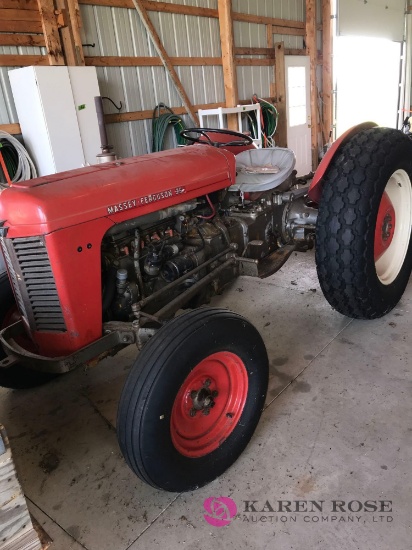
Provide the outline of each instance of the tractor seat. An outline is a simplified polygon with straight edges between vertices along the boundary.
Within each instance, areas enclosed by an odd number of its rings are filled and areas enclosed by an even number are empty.
[[[236,156],[236,183],[230,187],[228,191],[257,192],[263,192],[275,188],[285,181],[291,174],[294,168],[296,160],[294,152],[291,149],[276,147],[275,148],[257,149],[248,150],[241,153]]]

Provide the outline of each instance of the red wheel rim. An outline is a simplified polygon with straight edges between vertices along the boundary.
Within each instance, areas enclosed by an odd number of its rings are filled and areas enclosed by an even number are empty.
[[[172,410],[170,424],[172,441],[176,449],[183,455],[193,458],[205,456],[219,447],[233,431],[237,424],[243,411],[247,397],[248,389],[248,377],[244,363],[238,356],[230,352],[219,352],[210,355],[195,366],[183,383],[175,399]]]
[[[387,193],[384,191],[381,201],[378,212],[375,234],[374,249],[374,257],[375,263],[382,255],[388,249],[392,242],[395,231],[395,225],[396,219],[394,207]]]

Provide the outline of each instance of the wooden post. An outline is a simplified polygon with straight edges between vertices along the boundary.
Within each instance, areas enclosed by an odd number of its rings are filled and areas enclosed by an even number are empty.
[[[81,26],[79,8],[77,0],[56,0],[56,6],[63,15],[63,21],[64,25],[60,29],[62,42],[66,63],[69,66],[84,66],[85,63],[79,28]]]
[[[271,25],[266,25],[267,44],[268,49],[269,48],[273,48],[273,26]]]
[[[287,122],[286,99],[285,65],[284,42],[274,43],[275,53],[275,79],[276,101],[276,106],[279,115],[278,120],[278,124],[275,138],[277,146],[282,147],[287,147]]]
[[[37,0],[41,19],[43,32],[46,44],[49,62],[50,65],[64,65],[64,59],[56,17],[54,4],[53,0]]]
[[[231,0],[218,0],[218,10],[220,30],[220,39],[221,43],[222,59],[224,82],[226,107],[236,107],[239,101],[238,94],[236,67],[235,59],[232,14],[232,5]],[[239,131],[237,114],[227,115],[228,127],[230,130]]]
[[[323,145],[328,143],[331,130],[332,132],[333,116],[333,99],[332,58],[332,39],[331,8],[331,4],[330,0],[322,0],[322,11],[323,43],[322,50],[323,60],[322,77],[323,99]]]
[[[310,59],[310,93],[311,115],[311,138],[312,160],[312,169],[316,169],[318,162],[318,133],[317,90],[316,77],[317,57],[316,34],[316,0],[306,0],[306,52]]]
[[[143,0],[133,0],[133,3],[137,11],[148,34],[151,39],[158,54],[164,66],[175,85],[177,91],[187,111],[195,125],[199,127],[199,120],[194,110],[192,103],[187,95],[176,71],[159,37],[153,24],[150,19],[144,6]]]

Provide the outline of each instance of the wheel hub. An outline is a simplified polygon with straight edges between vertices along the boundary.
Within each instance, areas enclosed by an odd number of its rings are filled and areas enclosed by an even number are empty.
[[[374,250],[375,262],[383,255],[390,246],[394,237],[396,217],[394,207],[387,193],[384,191],[379,208],[376,225]]]
[[[210,390],[211,379],[206,379],[202,387],[198,390],[192,390],[190,393],[190,397],[192,400],[193,406],[190,411],[190,416],[194,417],[198,411],[202,411],[202,415],[208,415],[210,411],[215,405],[214,397],[215,399],[218,395],[218,390]]]

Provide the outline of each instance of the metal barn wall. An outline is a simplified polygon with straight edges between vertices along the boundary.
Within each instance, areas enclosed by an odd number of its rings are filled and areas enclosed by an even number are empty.
[[[155,51],[139,18],[136,10],[82,5],[81,10],[84,33],[84,43],[96,43],[94,48],[83,48],[86,56],[112,55],[117,56],[157,56]],[[172,107],[181,106],[181,101],[174,86],[163,67],[98,67],[97,72],[102,95],[110,96],[115,102],[123,101],[125,112],[153,109],[157,103],[163,102]],[[218,19],[166,13],[151,12],[150,17],[169,55],[187,57],[221,57]],[[205,66],[203,67],[177,67],[176,70],[189,97],[193,104],[211,103],[224,101],[223,75],[221,66]],[[145,153],[151,150],[151,120],[108,124],[109,138],[115,146],[117,153],[123,157]],[[216,8],[216,0],[205,0],[200,3],[202,7]],[[108,114],[116,111],[110,104],[106,104]],[[197,5],[197,2],[186,2],[191,5]]]
[[[305,0],[259,0],[255,1],[245,0],[232,0],[233,11],[242,13],[300,21],[305,21]],[[270,83],[274,81],[274,72],[273,67],[256,66],[252,67],[240,65],[237,69],[239,96],[240,101],[248,99],[255,93],[259,96],[268,97],[270,93]],[[236,47],[267,47],[266,25],[235,21],[233,24]],[[285,48],[303,49],[303,37],[286,35],[274,35],[274,42],[284,41]]]
[[[82,40],[84,44],[95,44],[95,47],[84,47],[84,56],[157,56],[155,51],[135,10],[98,6],[80,5],[83,31]],[[163,67],[97,67],[101,95],[110,96],[117,104],[120,100],[124,105],[123,112],[153,109],[157,103],[163,102],[172,107],[182,106],[181,101]],[[194,56],[221,57],[219,26],[218,19],[167,13],[150,12],[150,17],[169,55],[187,57]],[[193,104],[215,103],[225,101],[222,66],[176,67],[184,87]],[[151,150],[151,120],[107,124],[109,137],[119,156],[125,157],[146,153]],[[258,15],[305,21],[305,0],[233,0],[233,11]],[[240,66],[237,70],[239,94],[241,100],[249,99],[254,93],[267,98],[270,94],[270,84],[274,79],[274,67],[262,66]],[[266,25],[234,21],[235,47],[267,47]],[[0,68],[0,123],[18,122],[13,103],[6,68]],[[274,41],[284,41],[286,48],[303,48],[303,37],[274,34]],[[169,2],[216,9],[218,0],[165,0]],[[43,48],[19,48],[1,48],[0,53],[45,53]],[[115,109],[106,101],[105,108],[107,113],[116,113]],[[185,123],[190,124],[189,118],[184,116]]]
[[[0,67],[0,124],[6,124],[16,122],[18,122],[17,115],[15,108],[8,76],[8,71],[17,68],[15,67]],[[31,47],[21,46],[17,47],[13,46],[0,46],[0,56],[9,54],[14,55],[46,55],[46,49],[42,47]]]

